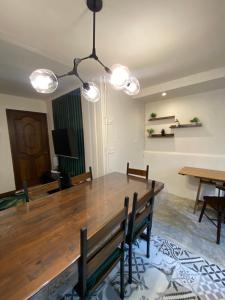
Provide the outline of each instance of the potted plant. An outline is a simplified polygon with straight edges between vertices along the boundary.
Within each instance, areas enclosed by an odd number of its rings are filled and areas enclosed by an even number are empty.
[[[166,135],[165,129],[162,129],[161,131],[161,135],[164,136]]]
[[[154,134],[154,129],[152,128],[148,129],[147,130],[149,137],[152,136],[153,132]]]
[[[201,122],[200,121],[198,117],[195,117],[189,121],[192,123],[193,123],[197,124]]]
[[[157,114],[153,112],[150,114],[151,119],[152,118],[156,118]]]

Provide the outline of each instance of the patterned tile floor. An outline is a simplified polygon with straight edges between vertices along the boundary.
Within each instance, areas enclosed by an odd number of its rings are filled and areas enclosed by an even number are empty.
[[[192,300],[196,299],[209,300],[225,299],[225,269],[189,251],[184,249],[173,242],[158,236],[152,236],[151,243],[151,255],[150,259],[145,258],[146,244],[144,241],[138,241],[134,247],[133,264],[134,276],[134,282],[130,285],[126,283],[126,295],[125,299],[134,300]],[[103,284],[96,290],[94,295],[92,295],[91,300],[119,300],[119,265],[107,278]],[[77,300],[79,298],[71,292],[65,295],[65,300]],[[126,259],[125,270],[125,277],[127,282],[128,267]]]

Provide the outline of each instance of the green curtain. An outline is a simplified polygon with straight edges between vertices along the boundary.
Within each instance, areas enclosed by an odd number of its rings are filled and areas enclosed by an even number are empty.
[[[56,99],[52,102],[54,125],[55,129],[74,128],[76,133],[77,142],[78,146],[79,154],[79,159],[70,158],[64,157],[59,157],[59,170],[64,172],[69,173],[74,176],[85,172],[85,156],[84,147],[83,124],[81,98],[80,89],[71,92]]]

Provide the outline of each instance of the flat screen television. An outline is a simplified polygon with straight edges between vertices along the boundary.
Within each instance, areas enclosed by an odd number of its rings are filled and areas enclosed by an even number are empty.
[[[58,129],[52,130],[53,141],[55,153],[58,156],[62,156],[74,158],[79,158],[78,148],[77,141],[77,137],[75,129],[71,128],[68,128],[64,129]]]

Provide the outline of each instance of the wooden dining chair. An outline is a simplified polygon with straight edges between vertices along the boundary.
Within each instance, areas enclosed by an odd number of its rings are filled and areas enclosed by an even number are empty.
[[[149,172],[149,165],[146,166],[146,170],[137,169],[131,168],[129,166],[129,162],[127,162],[127,175],[131,175],[143,177],[147,180],[148,180]]]
[[[82,228],[80,231],[80,250],[81,254],[78,266],[79,274],[79,279],[78,284],[74,287],[81,300],[88,299],[90,295],[116,265],[120,261],[120,298],[124,299],[124,247],[127,228],[127,218],[128,214],[129,198],[125,197],[124,208],[97,232],[92,237],[88,238],[87,228]]]
[[[152,222],[153,211],[154,201],[154,197],[155,181],[152,181],[152,186],[150,194],[146,195],[145,197],[138,201],[138,194],[134,192],[132,210],[130,220],[129,218],[128,234],[127,232],[126,243],[128,244],[129,250],[128,262],[129,266],[129,275],[128,282],[132,284],[132,246],[136,239],[140,237],[146,241],[147,244],[146,255],[148,259],[150,256],[150,241]],[[146,228],[147,230],[146,235],[144,232]]]
[[[60,190],[60,183],[58,179],[49,183],[38,185],[30,187],[27,186],[27,182],[25,180],[23,183],[23,187],[26,199],[26,202],[29,202],[30,200],[34,200],[42,198],[48,196],[51,192],[55,192]]]
[[[204,214],[209,220],[210,220],[213,225],[217,227],[217,236],[216,243],[219,244],[220,244],[221,227],[221,225],[224,221],[225,213],[225,195],[222,196],[204,196],[204,201],[202,209],[200,214],[199,221],[200,223],[202,220]],[[217,218],[211,218],[206,212],[206,208],[209,207],[215,211],[217,215]],[[220,195],[220,191],[221,191],[225,192],[225,186],[216,185],[216,187],[219,191],[219,195]]]
[[[89,180],[92,181],[93,179],[92,171],[92,167],[89,167],[89,172],[86,172],[76,176],[71,177],[71,183],[72,185],[76,185],[84,182]]]

